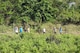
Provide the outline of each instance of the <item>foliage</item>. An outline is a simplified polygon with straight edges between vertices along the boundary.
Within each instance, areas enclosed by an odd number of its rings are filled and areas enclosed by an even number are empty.
[[[51,42],[47,42],[46,39],[46,38],[50,37],[50,35],[44,34],[40,35],[42,34],[38,35],[33,33],[24,33],[22,34],[23,38],[22,39],[19,35],[21,34],[17,35],[11,36],[6,35],[0,36],[0,53],[79,53],[80,51],[80,36],[76,37],[78,36],[75,36],[67,34],[53,36],[51,37],[55,37]],[[59,40],[61,42],[56,42]]]
[[[63,23],[63,22],[76,23],[80,23],[80,14],[79,16],[80,12],[80,9],[79,11],[80,7],[80,3],[79,5],[80,1],[78,0],[49,0],[51,1],[45,0],[19,0],[15,1],[9,0],[0,0],[0,24],[8,24],[6,25],[10,24],[15,23],[19,22],[17,21],[22,22],[21,18],[22,20],[22,16],[24,21],[25,20],[27,23],[28,21],[24,19],[28,19],[26,18],[28,17],[30,21],[33,20],[35,22],[40,23],[49,21],[54,23],[55,21],[53,20],[55,20],[59,21]],[[69,7],[69,3],[72,2],[76,2],[76,5],[71,7],[70,9]]]

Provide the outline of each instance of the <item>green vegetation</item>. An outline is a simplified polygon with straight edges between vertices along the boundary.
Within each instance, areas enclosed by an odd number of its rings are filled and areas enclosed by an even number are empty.
[[[42,34],[28,33],[22,33],[24,34],[20,34],[11,36],[5,34],[0,36],[0,53],[80,53],[80,36],[71,35],[67,34],[57,35],[46,34]]]
[[[64,21],[64,24],[69,23],[79,24],[80,22],[80,14],[79,16],[80,12],[80,9],[79,11],[80,7],[80,3],[79,5],[80,1],[78,0],[49,0],[51,1],[47,0],[15,0],[17,1],[13,0],[15,1],[11,0],[0,0],[0,24],[12,25],[10,24],[15,23],[19,23],[26,22],[24,23],[31,22],[31,20],[38,23],[47,22],[49,21],[53,23],[57,23],[61,22],[62,24]],[[70,9],[69,7],[69,4],[70,2],[74,2],[77,4],[73,5]]]
[[[80,35],[80,24],[79,26],[80,22],[80,1],[78,0],[0,0],[0,53],[80,53],[80,36],[75,36],[78,35]],[[23,28],[24,29],[28,27],[30,27],[31,31],[30,33],[26,33],[24,32],[21,34],[16,34],[13,32],[13,28],[14,26],[18,26],[18,27],[22,26]],[[58,28],[61,26],[63,30],[63,31],[67,31],[62,33],[64,34],[59,35],[61,34],[59,34],[53,35],[53,28],[54,26]],[[43,34],[41,32],[44,27],[47,29],[47,33]],[[71,6],[71,8],[69,8],[69,3],[72,3],[70,2],[75,2],[76,4]],[[70,23],[75,24],[79,24],[75,26],[76,25],[67,25],[67,26],[64,24],[68,24]],[[60,26],[58,25],[56,24],[60,24]],[[76,35],[72,35],[75,34],[76,34]],[[61,25],[62,24],[64,25]],[[40,33],[37,33],[38,32]]]

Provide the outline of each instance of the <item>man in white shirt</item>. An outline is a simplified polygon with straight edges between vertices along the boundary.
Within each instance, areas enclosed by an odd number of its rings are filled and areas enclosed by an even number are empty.
[[[17,35],[18,33],[18,27],[16,27],[18,26],[14,27],[14,31]]]
[[[43,33],[46,33],[46,29],[44,27],[43,29]]]
[[[29,34],[30,32],[30,28],[28,26],[27,31]]]

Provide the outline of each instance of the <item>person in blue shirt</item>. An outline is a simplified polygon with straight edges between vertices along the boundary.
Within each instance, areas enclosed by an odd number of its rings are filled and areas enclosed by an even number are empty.
[[[59,30],[60,34],[62,34],[62,30],[61,26]]]
[[[23,28],[21,26],[20,28],[20,33],[24,32],[23,31]]]
[[[20,31],[20,38],[22,39],[24,37],[23,32],[23,27],[20,27],[19,31],[20,29],[19,33]]]

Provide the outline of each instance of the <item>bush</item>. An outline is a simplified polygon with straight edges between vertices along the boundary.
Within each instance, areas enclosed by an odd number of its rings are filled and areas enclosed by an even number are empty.
[[[20,38],[20,35],[14,36],[16,35],[12,36],[4,35],[5,36],[0,36],[1,37],[0,40],[0,53],[79,53],[80,51],[80,36],[75,36],[67,34],[59,35],[54,36],[56,37],[52,36],[51,36],[47,34],[43,35],[39,35],[32,33],[23,33],[22,36],[24,37]],[[45,39],[50,36],[51,37],[55,37],[50,39],[53,39],[48,41],[50,42],[45,41],[47,40]],[[59,41],[59,43],[55,43],[58,41]]]

